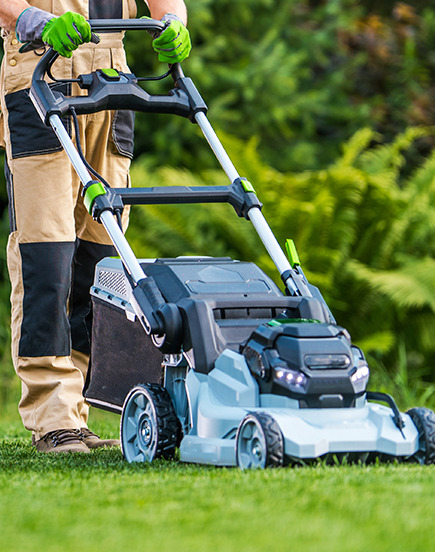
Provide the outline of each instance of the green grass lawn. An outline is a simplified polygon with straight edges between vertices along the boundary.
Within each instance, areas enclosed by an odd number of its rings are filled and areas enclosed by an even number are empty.
[[[117,551],[126,550],[210,552],[293,551],[340,551],[365,552],[434,551],[435,466],[421,467],[416,465],[328,466],[289,468],[251,472],[160,461],[150,465],[125,463],[119,450],[93,452],[88,455],[39,455],[31,447],[28,436],[15,417],[0,421],[0,551]],[[92,429],[106,436],[116,436],[119,417],[98,412],[92,415]]]

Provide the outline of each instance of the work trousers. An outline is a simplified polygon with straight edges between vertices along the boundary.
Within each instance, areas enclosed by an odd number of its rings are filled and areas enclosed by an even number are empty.
[[[88,406],[82,394],[88,364],[89,344],[88,340],[90,300],[89,294],[95,263],[102,258],[115,253],[104,227],[93,220],[84,207],[78,178],[52,129],[43,125],[28,95],[32,74],[40,52],[18,53],[20,45],[12,33],[4,37],[4,56],[1,69],[1,110],[0,139],[6,151],[6,175],[9,199],[10,235],[7,248],[7,261],[12,288],[11,301],[12,355],[15,369],[22,382],[22,397],[18,408],[25,426],[37,440],[50,431],[61,428],[74,429],[87,427]],[[126,187],[129,181],[128,173],[133,150],[132,113],[123,112],[102,112],[79,117],[80,138],[85,156],[92,167],[114,187]],[[56,79],[69,78],[101,68],[127,69],[121,34],[102,34],[100,45],[85,44],[75,51],[71,59],[62,58],[54,64],[52,72]],[[133,15],[129,0],[108,2],[69,0],[36,0],[29,4],[59,15],[68,10],[77,11],[88,17],[94,5],[93,18]],[[53,87],[72,94],[83,94],[75,84],[53,83]],[[70,118],[64,118],[65,126],[74,140],[74,131]],[[128,216],[126,211],[123,216],[123,226],[125,231]],[[106,9],[106,13],[97,13],[95,6]],[[120,4],[124,12],[116,12]]]

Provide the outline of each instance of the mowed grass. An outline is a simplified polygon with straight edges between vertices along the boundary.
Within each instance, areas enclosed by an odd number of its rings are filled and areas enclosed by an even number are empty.
[[[18,421],[1,421],[0,429],[0,551],[135,551],[208,552],[295,551],[395,551],[434,551],[435,487],[435,467],[411,465],[329,466],[278,469],[253,472],[161,461],[151,464],[126,464],[118,450],[94,452],[88,455],[40,455],[35,452]],[[118,416],[98,413],[91,427],[107,436],[117,436]]]

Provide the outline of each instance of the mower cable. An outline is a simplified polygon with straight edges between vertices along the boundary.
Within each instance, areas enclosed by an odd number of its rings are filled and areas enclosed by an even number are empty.
[[[117,223],[121,230],[123,229],[122,226],[122,214],[120,210],[118,209],[115,210],[115,215]]]
[[[135,77],[135,78],[138,82],[143,81],[155,81],[162,80],[167,77],[172,73],[172,66],[167,72],[163,74],[158,76],[140,77]]]
[[[55,61],[59,58],[59,54],[57,52],[49,61],[47,66],[46,73],[49,78],[53,81],[59,83],[81,83],[81,81],[79,78],[75,79],[71,78],[72,79],[58,79],[54,77],[51,71]]]
[[[95,170],[92,167],[87,161],[84,155],[82,150],[79,132],[80,132],[79,128],[77,115],[74,107],[70,107],[70,112],[73,120],[77,150],[82,161],[91,174],[97,178],[103,185],[110,189],[110,186],[106,180]]]

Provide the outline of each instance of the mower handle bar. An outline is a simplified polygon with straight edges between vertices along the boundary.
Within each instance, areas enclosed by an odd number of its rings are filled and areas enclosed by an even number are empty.
[[[119,20],[105,19],[88,20],[92,30],[92,37],[91,42],[95,43],[99,42],[98,32],[104,33],[117,32],[132,30],[141,30],[162,32],[170,23],[152,19],[121,19]],[[44,80],[47,71],[58,56],[58,53],[50,47],[36,67],[32,78],[32,82]],[[175,82],[182,75],[180,64],[177,63],[172,65],[171,73]]]
[[[151,105],[156,100],[155,107],[146,111],[172,113],[189,117],[193,122],[197,122],[232,184],[228,189],[225,199],[235,207],[240,203],[238,198],[233,198],[236,187],[244,190],[240,194],[245,197],[256,196],[253,192],[243,188],[242,181],[208,120],[206,116],[207,107],[190,79],[185,77],[179,63],[171,65],[171,74],[176,86],[175,95],[163,96],[164,111],[160,111],[159,96],[152,97],[141,89],[138,93],[141,101]],[[60,117],[68,111],[68,104],[59,107],[58,101],[52,94],[44,77],[58,55],[51,47],[37,65],[33,75],[30,95],[43,121],[52,126],[76,169],[84,186],[91,184],[91,178],[62,123]],[[238,213],[250,219],[279,271],[291,295],[302,295],[311,296],[310,291],[300,277],[294,273],[261,212],[261,205],[256,198],[244,213],[244,208]],[[142,270],[118,226],[114,220],[110,210],[102,210],[100,217],[125,265],[136,282],[144,275]],[[168,23],[150,19],[130,20],[90,20],[91,30],[98,32],[116,32],[127,30],[163,31]],[[135,106],[110,106],[100,99],[95,101],[97,110],[108,108],[135,109]],[[209,201],[222,201],[219,190],[214,190],[218,195],[212,193]],[[84,97],[77,97],[75,107],[79,114]],[[197,190],[195,202],[203,198],[202,190]],[[93,112],[82,106],[82,113]],[[295,275],[300,281],[298,286],[294,280]],[[93,36],[92,41],[97,42],[99,37]],[[54,106],[51,112],[45,108]],[[118,97],[124,97],[121,91]],[[188,195],[193,199],[191,191]],[[128,80],[129,76],[123,75]]]
[[[107,109],[117,110],[119,109],[180,115],[194,121],[196,114],[200,111],[207,112],[207,107],[190,79],[186,79],[179,63],[171,64],[169,72],[176,87],[165,95],[151,95],[139,86],[139,81],[152,79],[141,78],[134,75],[120,72],[118,77],[107,76],[101,69],[74,79],[61,79],[57,81],[66,83],[75,82],[82,88],[88,90],[87,94],[76,96],[67,96],[59,90],[53,91],[46,80],[47,76],[53,78],[50,71],[59,54],[50,47],[37,64],[33,74],[30,95],[43,121],[48,125],[50,117],[55,114],[63,118],[73,107],[77,114],[88,114]],[[171,23],[150,19],[126,20],[90,20],[92,31],[91,42],[98,43],[100,38],[93,32],[114,32],[131,29],[136,30],[160,31]]]

